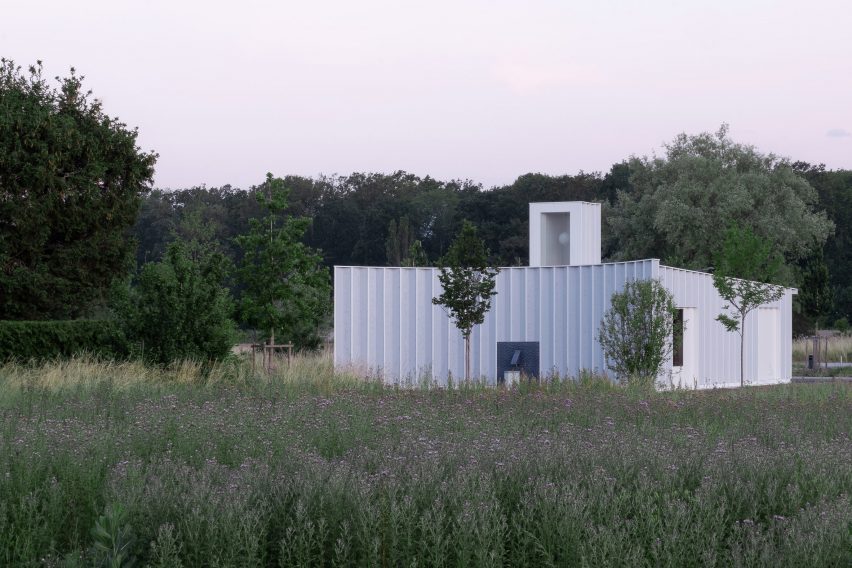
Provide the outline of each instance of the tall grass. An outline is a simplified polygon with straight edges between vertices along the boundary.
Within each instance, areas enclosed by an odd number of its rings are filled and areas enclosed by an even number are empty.
[[[848,362],[852,361],[852,336],[848,335],[830,337],[828,340],[828,361],[833,362]],[[808,338],[798,338],[793,341],[793,361],[803,364],[807,362],[807,353],[813,354],[813,341]]]
[[[355,566],[448,565],[847,566],[852,562],[852,387],[841,385],[788,385],[723,391],[650,393],[623,390],[591,380],[581,384],[568,381],[519,389],[396,389],[333,372],[329,358],[305,357],[268,375],[252,376],[249,366],[234,361],[207,369],[186,362],[167,370],[82,360],[40,366],[0,366],[0,540],[0,565],[118,565],[122,557],[150,566]]]
[[[0,388],[8,393],[28,389],[41,389],[53,392],[92,388],[105,384],[119,391],[137,388],[160,387],[180,385],[209,386],[213,385],[255,387],[271,384],[325,392],[362,386],[371,381],[354,374],[335,372],[331,355],[327,351],[316,354],[295,354],[290,362],[283,356],[276,356],[268,369],[262,367],[259,356],[256,365],[252,366],[247,356],[234,357],[218,362],[187,360],[178,361],[166,367],[150,366],[138,361],[112,361],[86,355],[65,359],[58,359],[38,364],[11,361],[0,366]]]

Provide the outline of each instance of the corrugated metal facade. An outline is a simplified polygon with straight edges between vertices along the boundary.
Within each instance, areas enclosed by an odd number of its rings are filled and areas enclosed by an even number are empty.
[[[697,376],[683,377],[683,386],[739,386],[740,339],[738,334],[727,332],[716,319],[725,303],[715,289],[711,275],[672,267],[660,266],[659,279],[673,294],[678,307],[695,308],[697,315]],[[763,382],[767,383],[790,382],[792,370],[792,300],[793,290],[788,290],[780,300],[752,311],[746,318],[744,377],[752,383]],[[761,314],[766,310],[775,310],[778,314],[773,325],[762,325]],[[771,377],[759,377],[759,363],[771,364],[774,370]],[[774,345],[778,349],[772,349],[759,339],[765,335],[771,339],[770,346]]]
[[[484,323],[474,329],[472,336],[472,375],[493,384],[496,380],[496,346],[498,341],[540,341],[540,370],[546,375],[576,376],[583,370],[606,372],[602,350],[595,337],[612,293],[621,290],[628,280],[658,278],[673,292],[678,307],[695,309],[690,336],[695,361],[674,376],[673,382],[689,388],[739,384],[739,337],[727,331],[715,320],[723,304],[708,274],[664,267],[656,259],[630,262],[576,266],[503,268],[497,278],[497,293]],[[433,305],[432,298],[441,294],[436,268],[335,267],[334,306],[335,365],[367,374],[380,375],[385,381],[412,383],[427,381],[446,384],[448,375],[464,376],[464,342],[442,307]],[[778,317],[760,319],[757,309],[747,319],[746,377],[756,377],[760,370],[766,382],[789,381],[791,372],[791,291],[782,300],[766,307]],[[771,365],[758,368],[758,358],[772,352]],[[780,323],[760,325],[757,320]],[[765,333],[772,341],[761,340]]]

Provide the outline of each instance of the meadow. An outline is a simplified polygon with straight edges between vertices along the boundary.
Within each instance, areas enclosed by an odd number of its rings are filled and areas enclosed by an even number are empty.
[[[598,380],[566,381],[507,390],[468,385],[452,389],[399,389],[334,373],[328,358],[307,357],[269,376],[253,376],[248,365],[232,361],[207,369],[189,362],[161,370],[136,363],[101,363],[84,358],[35,366],[11,363],[0,367],[0,565],[9,566],[354,566],[847,566],[852,565],[852,387],[843,384],[793,385],[698,392],[645,393],[618,388]]]
[[[852,336],[848,335],[842,335],[833,337],[828,340],[828,361],[835,362],[848,362],[852,361]],[[794,365],[799,365],[804,366],[807,362],[807,354],[813,354],[813,345],[811,340],[802,337],[794,340],[792,344],[792,354]]]

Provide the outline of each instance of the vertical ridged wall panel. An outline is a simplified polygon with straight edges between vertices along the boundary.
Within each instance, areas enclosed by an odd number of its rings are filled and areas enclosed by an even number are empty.
[[[350,306],[351,284],[351,271],[347,268],[335,268],[334,275],[334,363],[339,366],[350,364],[354,359],[351,352],[351,311]]]
[[[554,289],[554,275],[558,268],[548,267],[539,270],[540,277],[538,283],[538,292],[540,296],[540,311],[538,335],[540,339],[539,351],[540,355],[540,372],[545,376],[558,372],[558,366],[555,355],[558,350],[556,345],[555,322],[555,311],[557,302]]]
[[[568,267],[558,267],[553,269],[553,288],[554,342],[553,365],[558,373],[564,376],[568,374],[568,287]]]
[[[687,270],[661,266],[661,281],[673,293],[677,307],[697,307],[698,329],[697,368],[698,376],[694,378],[699,387],[728,386],[739,386],[740,336],[734,332],[728,332],[716,319],[725,303],[714,287],[711,275]],[[791,374],[792,292],[788,291],[782,299],[774,303],[768,304],[763,308],[779,310],[779,324],[772,329],[760,329],[758,322],[758,309],[752,311],[746,318],[744,375],[747,381],[756,382],[760,358],[777,355],[774,368],[779,370],[778,376],[770,382],[789,382]],[[772,333],[779,345],[778,353],[760,353],[760,333]],[[671,360],[666,367],[671,370]]]

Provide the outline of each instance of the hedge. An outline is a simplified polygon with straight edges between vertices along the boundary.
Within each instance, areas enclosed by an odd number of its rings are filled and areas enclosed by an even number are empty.
[[[64,320],[60,321],[0,321],[0,362],[12,359],[20,361],[37,360],[71,356],[84,352],[99,356],[113,358],[122,358],[127,356],[129,352],[128,342],[117,323],[107,320]]]

